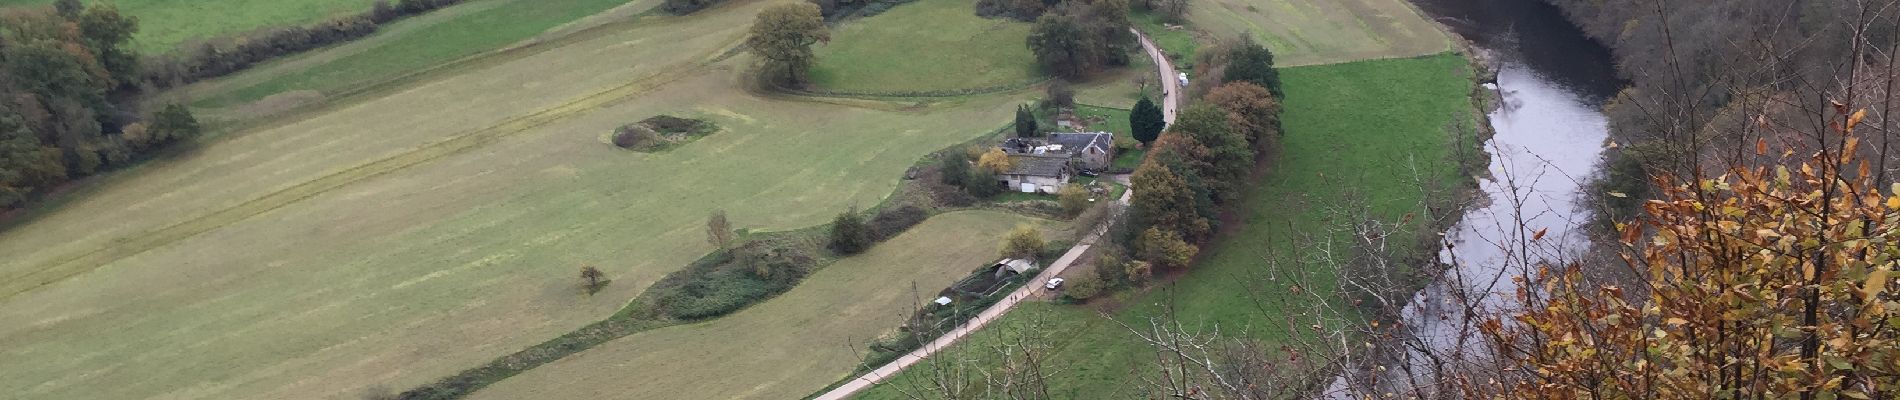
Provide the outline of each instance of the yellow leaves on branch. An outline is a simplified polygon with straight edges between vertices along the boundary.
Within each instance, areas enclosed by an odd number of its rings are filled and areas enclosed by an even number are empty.
[[[1733,169],[1715,179],[1687,184],[1671,183],[1669,177],[1656,178],[1661,195],[1646,202],[1638,220],[1616,223],[1617,239],[1627,247],[1620,256],[1645,282],[1629,294],[1608,290],[1573,266],[1541,271],[1522,296],[1539,296],[1537,305],[1503,319],[1517,323],[1484,323],[1480,331],[1526,375],[1491,392],[1493,398],[1708,398],[1712,392],[1735,398],[1780,397],[1799,392],[1825,392],[1849,399],[1900,395],[1900,292],[1890,289],[1900,265],[1900,185],[1882,192],[1864,165],[1855,168],[1857,139],[1851,135],[1866,113],[1854,111],[1840,127],[1849,137],[1837,149],[1783,165]],[[1765,140],[1756,142],[1756,154],[1770,154]]]
[[[993,173],[1000,174],[1007,172],[1013,167],[1012,161],[1004,150],[997,148],[992,148],[979,157],[977,163],[978,167],[988,170]]]

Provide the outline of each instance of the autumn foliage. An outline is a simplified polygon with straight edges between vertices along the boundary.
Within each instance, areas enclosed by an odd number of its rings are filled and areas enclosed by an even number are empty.
[[[1576,266],[1545,270],[1529,291],[1519,290],[1527,311],[1484,322],[1483,330],[1509,366],[1499,386],[1474,395],[1509,398],[1640,398],[1695,399],[1721,398],[1890,399],[1900,396],[1900,297],[1892,288],[1900,246],[1900,184],[1882,193],[1868,162],[1855,159],[1859,140],[1851,133],[1863,113],[1855,113],[1828,133],[1822,151],[1764,166],[1733,169],[1718,177],[1683,182],[1664,177],[1654,179],[1662,194],[1644,204],[1640,219],[1619,226],[1623,263],[1645,279],[1636,288],[1593,284]],[[1765,143],[1755,146],[1758,157],[1772,157]]]

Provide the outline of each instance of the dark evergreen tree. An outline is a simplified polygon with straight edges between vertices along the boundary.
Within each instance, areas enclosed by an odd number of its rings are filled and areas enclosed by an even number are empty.
[[[1277,70],[1274,65],[1274,56],[1270,50],[1248,38],[1244,38],[1240,45],[1233,50],[1223,78],[1225,82],[1247,81],[1265,88],[1277,98],[1284,96]]]
[[[1129,119],[1133,138],[1146,145],[1155,141],[1166,126],[1163,110],[1155,105],[1151,100],[1144,96],[1135,105],[1130,114]]]
[[[1014,128],[1017,137],[1036,137],[1040,135],[1037,124],[1036,118],[1033,113],[1027,105],[1020,105],[1015,115]]]

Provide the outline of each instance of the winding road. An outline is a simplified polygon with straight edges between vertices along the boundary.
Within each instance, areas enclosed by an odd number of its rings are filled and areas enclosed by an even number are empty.
[[[1023,301],[1041,296],[1047,290],[1040,284],[1062,273],[1091,248],[1106,231],[1106,224],[1094,228],[1090,233],[1026,284],[960,326],[883,366],[859,376],[813,399],[816,400],[843,400],[888,378],[919,362],[989,324]],[[1164,121],[1170,124],[1174,122],[1181,89],[1174,78],[1176,74],[1171,63],[1144,34],[1131,28],[1141,43],[1144,50],[1154,61],[1163,84],[1164,98],[1163,105]],[[1132,187],[1117,200],[1116,214],[1103,220],[1108,221],[1118,216],[1129,202],[1133,192]]]
[[[1182,88],[1178,83],[1177,74],[1167,56],[1158,49],[1149,38],[1137,30],[1130,28],[1131,32],[1135,33],[1144,50],[1151,58],[1157,69],[1164,95],[1164,100],[1162,104],[1165,122],[1171,125],[1175,121]]]

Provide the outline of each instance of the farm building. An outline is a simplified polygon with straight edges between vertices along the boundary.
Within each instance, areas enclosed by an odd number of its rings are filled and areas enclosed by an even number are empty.
[[[1048,156],[1069,156],[1072,166],[1082,169],[1101,170],[1108,168],[1113,157],[1113,134],[1108,132],[1072,132],[1068,133],[1051,133],[1045,138],[1011,138],[1004,141],[999,147],[1012,154]]]
[[[1108,168],[1113,157],[1113,134],[1108,132],[1083,132],[1079,133],[1049,133],[1048,142],[1052,145],[1059,146],[1058,149],[1069,154],[1079,167],[1094,170],[1102,170]]]
[[[1070,180],[1069,156],[1059,154],[1010,154],[1010,169],[999,175],[999,180],[1012,190],[1028,193],[1055,193]]]

